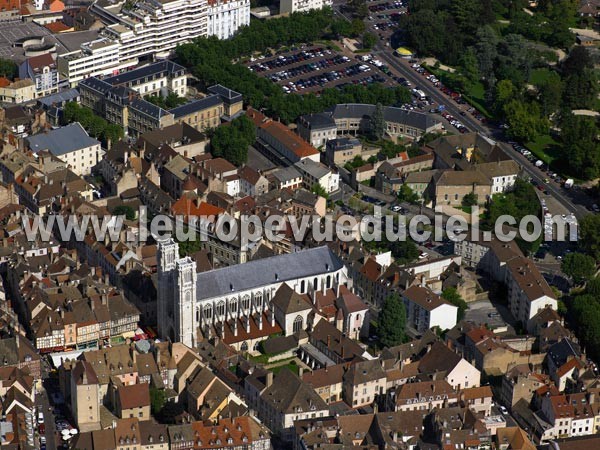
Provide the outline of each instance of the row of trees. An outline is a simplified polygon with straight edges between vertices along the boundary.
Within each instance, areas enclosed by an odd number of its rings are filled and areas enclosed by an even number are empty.
[[[594,278],[588,282],[584,291],[580,294],[575,296],[569,304],[569,315],[575,326],[581,343],[585,348],[589,356],[596,361],[600,358],[600,278]]]
[[[253,21],[250,26],[242,28],[236,36],[228,40],[219,40],[214,37],[197,39],[192,43],[182,45],[177,48],[177,57],[182,64],[191,68],[195,76],[206,85],[220,83],[243,94],[246,102],[285,123],[293,122],[300,115],[321,111],[337,103],[367,103],[389,105],[408,102],[411,97],[409,92],[405,87],[388,88],[376,83],[367,86],[357,85],[349,85],[342,89],[325,89],[319,96],[312,94],[303,95],[295,94],[285,94],[280,87],[250,71],[243,65],[233,63],[242,57],[258,51],[263,52],[285,45],[307,42],[311,42],[333,36],[338,19],[334,19],[330,10],[325,9],[272,20],[265,22]]]
[[[75,102],[68,102],[63,109],[62,124],[66,125],[73,122],[79,122],[86,131],[93,137],[102,140],[105,144],[109,141],[114,143],[124,136],[124,129],[119,125],[110,123],[100,116],[95,115],[91,109],[80,105]]]

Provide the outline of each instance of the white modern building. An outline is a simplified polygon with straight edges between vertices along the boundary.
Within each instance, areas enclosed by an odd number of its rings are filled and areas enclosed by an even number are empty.
[[[250,0],[209,0],[208,15],[208,36],[216,36],[220,39],[227,39],[233,36],[240,27],[249,25],[250,21]]]
[[[177,46],[201,36],[216,35],[220,38],[231,37],[240,26],[249,24],[250,10],[250,0],[237,0],[229,2],[218,0],[209,5],[209,0],[152,0],[122,1],[113,2],[96,2],[89,8],[106,26],[100,39],[82,45],[80,50],[59,56],[59,69],[63,78],[68,78],[71,85],[76,85],[79,80],[92,76],[115,75],[125,69],[134,67],[145,61],[154,61],[167,58],[172,55]],[[209,17],[211,26],[209,33]]]
[[[272,301],[276,292],[284,283],[300,294],[336,287],[348,283],[347,271],[342,261],[326,246],[318,247],[294,253],[279,255],[200,273],[196,273],[196,262],[189,257],[179,258],[179,246],[171,239],[159,242],[158,255],[158,330],[161,337],[193,347],[197,344],[199,336],[209,337],[231,319],[249,319],[255,315],[262,317],[268,310],[272,315],[274,307]]]
[[[325,7],[332,7],[332,0],[280,0],[280,14],[299,12],[305,12],[314,9],[321,9]]]
[[[58,69],[60,78],[68,80],[69,84],[74,87],[83,79],[94,76],[116,75],[119,71],[130,67],[134,67],[138,62],[134,60],[130,61],[123,61],[120,56],[120,43],[104,37],[87,43],[82,44],[79,50],[59,55],[57,59]]]
[[[505,283],[508,290],[508,297],[509,307],[512,314],[517,320],[521,321],[523,325],[527,326],[529,321],[541,310],[547,307],[557,310],[558,306],[554,293],[534,263],[534,262],[524,257],[517,257],[509,261],[506,265],[506,278]]]
[[[46,150],[66,163],[72,171],[78,175],[89,175],[93,166],[99,162],[104,154],[99,141],[90,137],[77,121],[66,126],[28,137],[26,141],[28,148],[35,153]]]

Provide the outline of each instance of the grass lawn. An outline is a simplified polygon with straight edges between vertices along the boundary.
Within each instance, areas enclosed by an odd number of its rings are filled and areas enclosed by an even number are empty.
[[[289,362],[290,363],[280,365],[275,367],[273,367],[269,370],[275,374],[275,375],[279,373],[284,367],[289,369],[291,371],[297,375],[299,373],[299,369],[297,363],[293,360]]]
[[[526,146],[535,156],[547,164],[551,164],[558,156],[558,150],[559,152],[558,143],[549,135],[542,135],[537,137],[534,141],[526,143]]]
[[[538,86],[549,78],[551,73],[553,73],[554,72],[549,69],[545,68],[539,68],[541,69],[536,69],[531,71],[529,79],[529,82],[534,85]]]

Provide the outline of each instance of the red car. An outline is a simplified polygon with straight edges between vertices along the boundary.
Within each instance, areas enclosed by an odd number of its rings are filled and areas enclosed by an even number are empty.
[[[45,424],[43,423],[39,425],[38,430],[39,434],[41,435],[45,435]]]

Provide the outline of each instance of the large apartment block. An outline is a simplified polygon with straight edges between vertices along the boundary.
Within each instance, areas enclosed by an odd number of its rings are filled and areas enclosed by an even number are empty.
[[[153,61],[165,59],[172,55],[177,46],[201,36],[215,35],[221,38],[231,37],[240,26],[249,25],[250,9],[250,0],[225,1],[221,0],[142,0],[134,2],[125,1],[111,2],[94,2],[90,9],[106,26],[100,39],[83,44],[80,49],[60,56],[58,66],[62,78],[67,78],[73,87],[80,81],[91,76],[115,75],[120,71],[134,67],[145,61]]]

